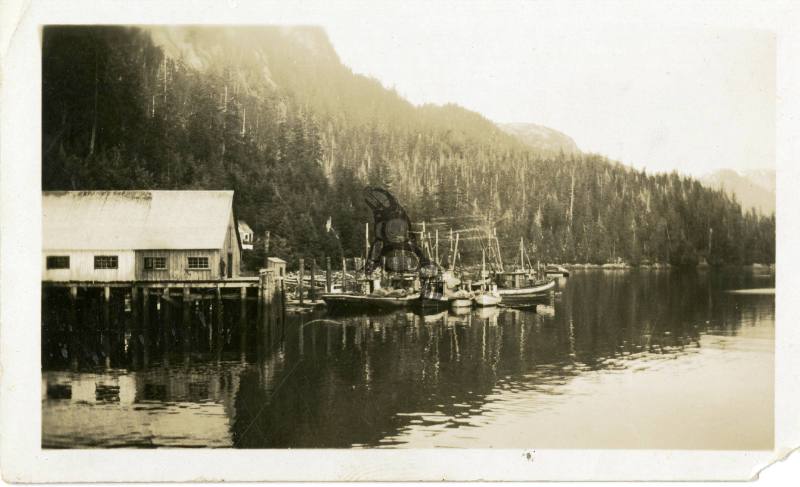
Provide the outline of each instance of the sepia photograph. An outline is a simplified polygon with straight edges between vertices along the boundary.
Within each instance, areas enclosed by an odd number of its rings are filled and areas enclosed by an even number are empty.
[[[24,115],[39,123],[33,166],[39,187],[30,224],[42,232],[31,246],[37,318],[25,321],[39,346],[27,351],[38,378],[40,427],[28,432],[42,452],[158,449],[395,451],[516,450],[529,463],[537,450],[665,451],[772,454],[784,447],[777,436],[776,319],[778,36],[767,29],[625,22],[538,22],[536,11],[553,3],[521,2],[520,13],[465,2],[444,16],[396,15],[401,6],[340,12],[330,18],[218,21],[42,21],[37,27],[37,108]]]

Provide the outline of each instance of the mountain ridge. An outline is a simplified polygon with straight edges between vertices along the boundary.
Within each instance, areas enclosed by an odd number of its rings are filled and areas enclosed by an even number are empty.
[[[700,178],[701,183],[710,188],[724,191],[733,196],[740,202],[743,212],[753,208],[765,215],[774,214],[776,209],[775,179],[776,175],[775,170],[756,170],[740,172],[732,169],[719,169]]]

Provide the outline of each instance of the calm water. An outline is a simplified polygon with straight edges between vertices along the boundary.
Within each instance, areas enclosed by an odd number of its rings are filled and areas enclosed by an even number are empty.
[[[535,312],[507,308],[476,310],[462,314],[446,312],[424,316],[402,311],[385,314],[288,314],[286,322],[254,327],[244,355],[231,346],[220,362],[198,354],[190,362],[154,360],[149,368],[67,371],[59,361],[46,358],[42,377],[43,447],[224,447],[265,448],[432,447],[772,449],[773,442],[774,322],[774,275],[716,273],[580,271],[559,282],[559,292]]]

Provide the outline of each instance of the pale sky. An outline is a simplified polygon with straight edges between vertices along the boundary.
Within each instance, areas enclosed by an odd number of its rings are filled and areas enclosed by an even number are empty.
[[[699,176],[723,167],[739,170],[775,167],[775,40],[766,31],[717,29],[701,26],[661,28],[658,24],[610,24],[549,17],[541,21],[531,9],[516,15],[507,12],[473,10],[444,15],[402,15],[401,10],[382,15],[363,11],[354,21],[323,23],[342,61],[356,72],[375,77],[415,104],[454,102],[498,122],[532,122],[553,128],[571,136],[582,150],[601,154],[649,172],[673,170]]]

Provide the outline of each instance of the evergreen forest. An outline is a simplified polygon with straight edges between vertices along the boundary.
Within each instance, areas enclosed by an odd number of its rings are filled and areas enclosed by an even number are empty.
[[[774,263],[776,217],[743,208],[732,195],[702,186],[697,180],[678,174],[649,174],[592,153],[540,153],[498,129],[490,119],[455,105],[413,105],[376,80],[354,73],[341,62],[323,30],[314,27],[168,28],[49,26],[42,31],[42,184],[44,190],[142,189],[234,189],[235,213],[253,228],[258,238],[270,231],[270,252],[296,266],[297,259],[364,255],[364,224],[373,218],[361,196],[365,184],[386,187],[403,203],[418,230],[422,224],[445,240],[453,229],[461,240],[462,258],[477,263],[487,230],[496,232],[505,261],[513,262],[523,237],[532,260],[563,263],[668,262],[674,265]],[[257,249],[248,258],[252,266],[261,258]]]

